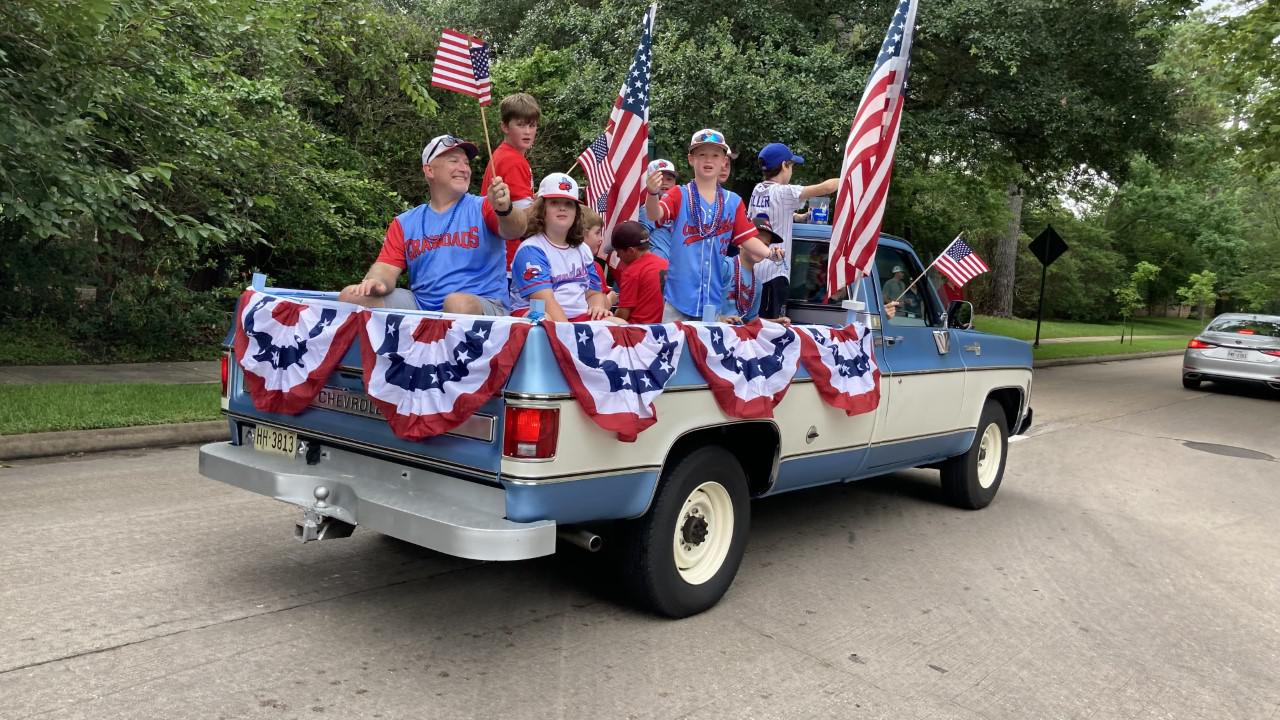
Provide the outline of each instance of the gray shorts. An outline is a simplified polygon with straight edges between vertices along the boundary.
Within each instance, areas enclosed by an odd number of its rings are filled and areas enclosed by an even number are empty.
[[[415,295],[409,289],[398,288],[382,298],[384,307],[390,309],[419,310]],[[483,310],[482,314],[488,316],[504,316],[508,314],[508,310],[502,301],[487,297],[475,296],[481,304]]]

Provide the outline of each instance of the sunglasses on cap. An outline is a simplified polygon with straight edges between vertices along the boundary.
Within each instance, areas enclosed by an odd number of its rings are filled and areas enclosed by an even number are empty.
[[[692,144],[703,143],[726,143],[724,136],[720,133],[712,131],[704,131],[694,135]]]
[[[433,159],[444,152],[460,146],[467,155],[469,159],[473,159],[477,153],[477,149],[475,145],[463,139],[450,135],[444,135],[434,139],[430,145],[423,151],[424,162],[429,159]]]

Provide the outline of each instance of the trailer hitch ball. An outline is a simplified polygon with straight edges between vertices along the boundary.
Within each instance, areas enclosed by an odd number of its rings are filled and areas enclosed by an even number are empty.
[[[313,495],[316,500],[316,507],[326,507],[327,505],[326,501],[330,492],[328,488],[323,485],[318,485],[313,491]]]

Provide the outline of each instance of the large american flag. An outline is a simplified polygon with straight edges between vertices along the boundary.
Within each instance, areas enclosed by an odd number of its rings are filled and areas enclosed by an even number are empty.
[[[937,269],[948,277],[958,286],[962,286],[975,277],[988,271],[988,267],[985,263],[959,235],[952,241],[935,262]]]
[[[588,205],[603,214],[607,204],[608,192],[613,183],[613,175],[611,169],[606,161],[608,146],[606,135],[601,133],[577,158],[577,164],[582,167],[588,180],[588,185],[586,189],[586,199]]]
[[[440,87],[477,98],[483,107],[491,104],[492,83],[490,77],[490,64],[489,45],[479,39],[445,27],[442,34],[431,77],[433,87]]]
[[[854,281],[859,273],[869,272],[875,253],[888,191],[903,104],[902,90],[906,78],[918,0],[900,0],[897,7],[852,123],[844,154],[839,186],[832,215],[831,249],[827,277],[828,295],[833,296]]]
[[[643,19],[640,42],[605,129],[606,155],[605,163],[613,179],[612,185],[603,189],[607,194],[603,212],[605,220],[603,231],[608,251],[612,231],[620,222],[636,220],[643,204],[645,189],[645,170],[648,160],[649,87],[652,61],[651,47],[654,18],[657,5],[649,6]]]

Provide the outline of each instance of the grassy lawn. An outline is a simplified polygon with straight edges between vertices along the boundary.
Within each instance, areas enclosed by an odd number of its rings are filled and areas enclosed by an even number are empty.
[[[219,384],[188,385],[120,384],[72,384],[0,385],[0,435],[50,431],[77,430],[213,420],[220,416]]]
[[[1118,340],[1121,330],[1120,322],[1101,324],[1045,320],[1041,326],[1041,339],[1052,338],[1100,336],[1115,336]],[[1199,332],[1205,324],[1195,319],[1160,318],[1140,318],[1135,322],[1134,331],[1138,337],[1154,335],[1180,335],[1189,338]],[[999,318],[979,314],[975,320],[975,329],[1025,340],[1034,340],[1036,324],[1035,319]]]
[[[1157,351],[1183,349],[1186,345],[1186,338],[1161,338],[1145,339],[1140,334],[1132,344],[1127,341],[1122,344],[1117,341],[1066,343],[1042,345],[1033,351],[1034,359],[1039,360],[1129,354]]]

